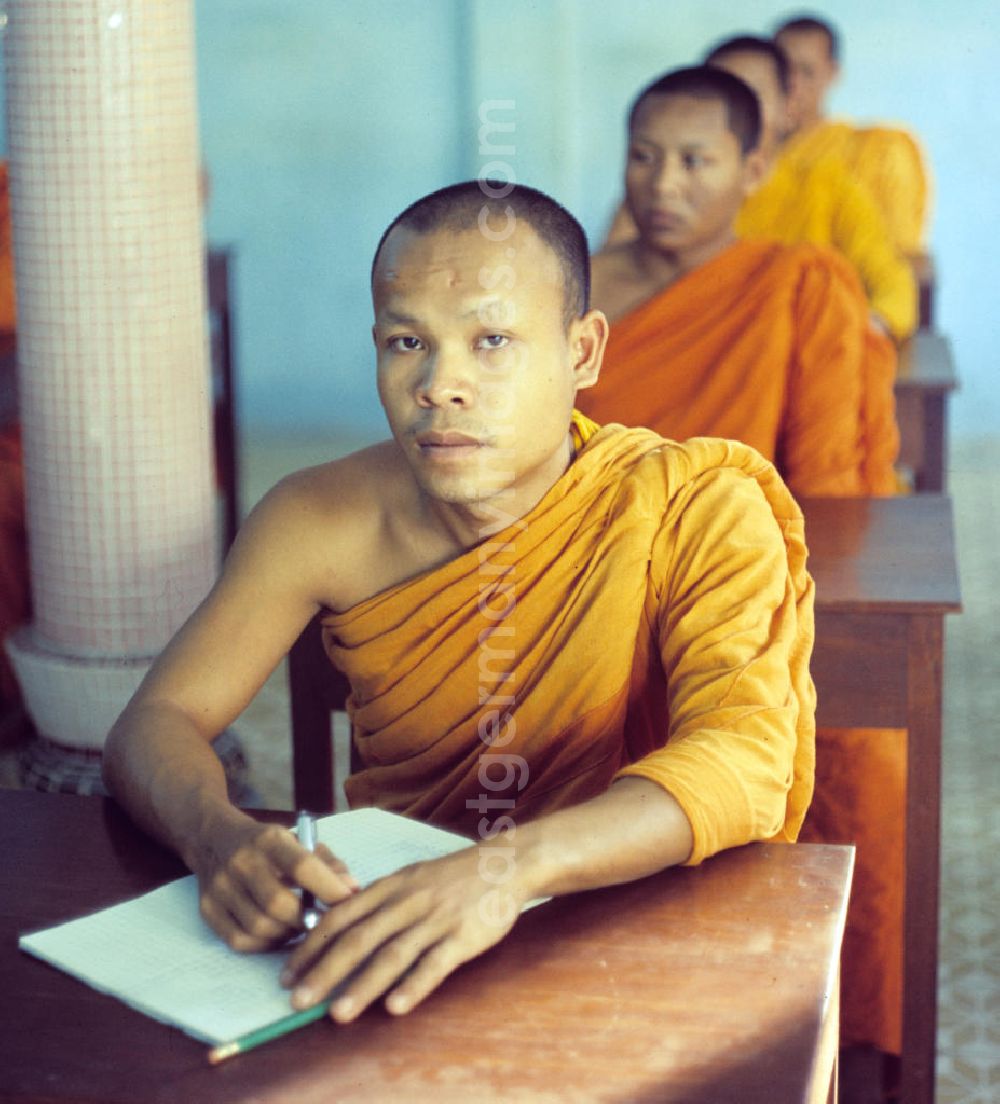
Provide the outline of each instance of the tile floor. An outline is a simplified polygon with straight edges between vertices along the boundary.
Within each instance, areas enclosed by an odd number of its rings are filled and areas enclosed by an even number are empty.
[[[965,614],[948,622],[946,656],[938,1095],[938,1104],[1000,1104],[1000,720],[1000,438],[955,441],[952,450],[951,492],[954,498]],[[291,808],[289,712],[284,668],[277,671],[235,726],[249,759],[249,782],[260,805]],[[340,435],[333,444],[319,439],[257,437],[244,448],[244,504],[252,504],[282,474],[366,443]],[[14,783],[13,755],[0,755],[0,784]]]

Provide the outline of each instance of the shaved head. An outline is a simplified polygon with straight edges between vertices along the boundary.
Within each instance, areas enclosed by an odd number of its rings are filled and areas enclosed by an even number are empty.
[[[373,288],[384,245],[397,226],[422,234],[443,230],[458,233],[478,228],[488,240],[502,241],[519,221],[530,227],[556,256],[562,270],[564,285],[564,311],[566,323],[588,312],[590,292],[590,259],[585,233],[573,215],[545,193],[530,187],[505,181],[473,180],[445,187],[419,199],[394,218],[381,237],[375,252],[371,273]]]
[[[736,138],[744,155],[756,148],[760,140],[761,126],[760,107],[755,93],[744,81],[722,70],[707,65],[674,70],[657,79],[641,91],[634,101],[629,114],[629,130],[633,129],[636,118],[643,104],[652,97],[683,96],[698,100],[718,101],[724,106],[728,129]]]

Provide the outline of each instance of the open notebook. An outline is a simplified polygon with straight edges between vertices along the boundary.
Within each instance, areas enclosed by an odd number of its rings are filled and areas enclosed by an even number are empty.
[[[127,902],[52,928],[19,937],[19,947],[158,1020],[178,1027],[210,1044],[223,1043],[289,1015],[289,992],[277,982],[287,951],[248,955],[232,952],[199,917],[196,879],[189,875]],[[318,822],[318,837],[343,859],[362,886],[406,865],[448,854],[470,844],[465,837],[381,810],[361,809],[326,817]]]

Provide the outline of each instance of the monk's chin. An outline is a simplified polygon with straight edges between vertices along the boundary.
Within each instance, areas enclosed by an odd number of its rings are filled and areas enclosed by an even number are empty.
[[[444,504],[475,509],[502,497],[507,490],[505,485],[494,481],[463,476],[428,475],[422,472],[418,477],[418,482],[427,497]]]

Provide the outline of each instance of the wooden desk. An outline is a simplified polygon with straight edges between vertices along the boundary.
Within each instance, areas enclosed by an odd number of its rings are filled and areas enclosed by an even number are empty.
[[[836,969],[853,858],[852,848],[760,844],[720,855],[697,869],[671,871],[631,885],[550,902],[523,917],[508,940],[463,968],[411,1016],[394,1019],[377,1008],[347,1028],[320,1022],[214,1069],[206,1066],[204,1046],[16,950],[16,936],[137,894],[183,872],[178,861],[138,833],[112,803],[101,799],[0,790],[0,829],[4,843],[0,877],[0,1100],[9,1101],[225,1104],[230,1101],[309,1104],[355,1101],[604,1101],[763,1104],[827,1101],[836,1050]]]
[[[899,461],[913,472],[915,490],[941,493],[946,487],[947,447],[947,410],[949,395],[959,386],[949,340],[941,334],[928,330],[920,330],[901,346],[895,391],[897,420],[900,432],[900,450]]]
[[[939,495],[919,495],[892,499],[820,499],[803,501],[811,570],[816,582],[816,644],[811,668],[818,690],[817,723],[833,727],[907,727],[908,737],[905,949],[904,974],[903,1100],[911,1104],[933,1101],[936,1022],[942,702],[943,616],[961,610],[950,499]]]

